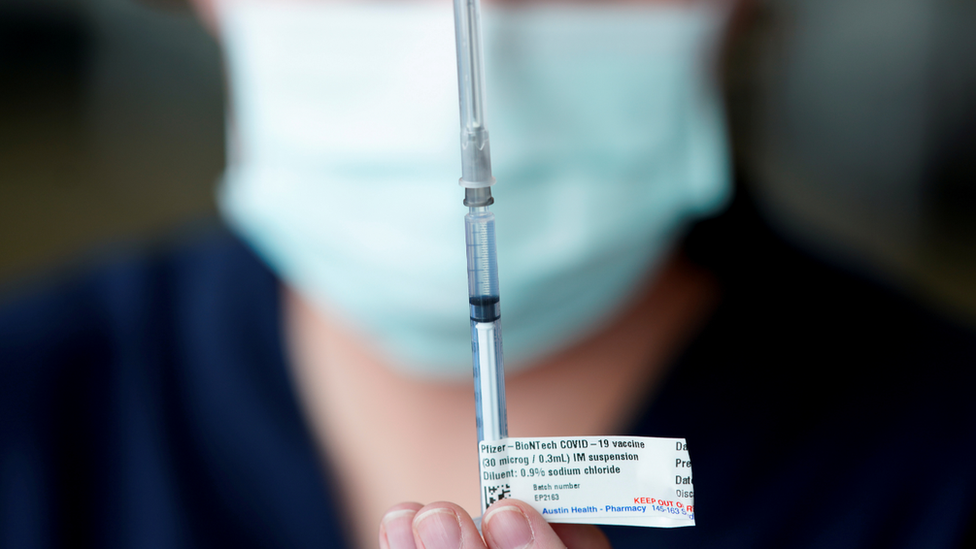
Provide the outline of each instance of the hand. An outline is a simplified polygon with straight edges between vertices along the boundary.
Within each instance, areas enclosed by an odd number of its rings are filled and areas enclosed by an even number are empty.
[[[384,517],[380,527],[379,540],[381,549],[486,549],[554,549],[567,547],[571,549],[609,549],[610,545],[604,534],[595,525],[549,524],[529,505],[517,500],[505,499],[494,504],[485,513],[482,524],[483,540],[470,516],[460,506],[446,502],[438,502],[423,506],[418,503],[402,503],[391,508]]]

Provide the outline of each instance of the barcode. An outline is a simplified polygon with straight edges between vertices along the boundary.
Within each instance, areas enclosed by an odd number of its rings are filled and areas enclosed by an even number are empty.
[[[488,486],[484,486],[484,492],[485,508],[500,500],[510,497],[511,493],[510,484],[500,484],[502,485]]]

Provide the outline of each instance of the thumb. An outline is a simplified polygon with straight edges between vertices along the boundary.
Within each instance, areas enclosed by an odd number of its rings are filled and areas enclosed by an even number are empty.
[[[610,549],[610,544],[606,537],[597,527],[590,525],[564,524],[551,525],[534,509],[526,503],[512,499],[506,499],[498,502],[487,510],[482,521],[482,532],[489,549],[559,549],[565,547],[572,549]]]

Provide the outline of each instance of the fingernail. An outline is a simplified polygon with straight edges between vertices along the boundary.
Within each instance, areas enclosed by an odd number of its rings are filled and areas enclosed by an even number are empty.
[[[417,532],[425,549],[458,549],[461,544],[461,531],[457,516],[451,509],[441,508],[426,511],[415,519]]]
[[[483,529],[486,533],[490,547],[498,549],[520,549],[531,545],[535,539],[527,518],[517,506],[504,506],[492,510],[484,519]]]
[[[415,549],[415,545],[413,537],[412,524],[413,518],[416,513],[414,509],[402,509],[387,513],[382,520],[383,535],[380,536],[381,546],[385,549]]]

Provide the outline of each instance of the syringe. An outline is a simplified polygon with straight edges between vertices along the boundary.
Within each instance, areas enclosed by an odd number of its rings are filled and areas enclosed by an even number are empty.
[[[491,171],[489,137],[484,122],[484,79],[479,0],[454,0],[461,126],[462,177],[459,184],[466,189],[464,204],[470,208],[465,216],[468,280],[478,441],[495,440],[507,437],[507,426],[494,219],[488,207],[494,202],[490,188],[495,181]]]

